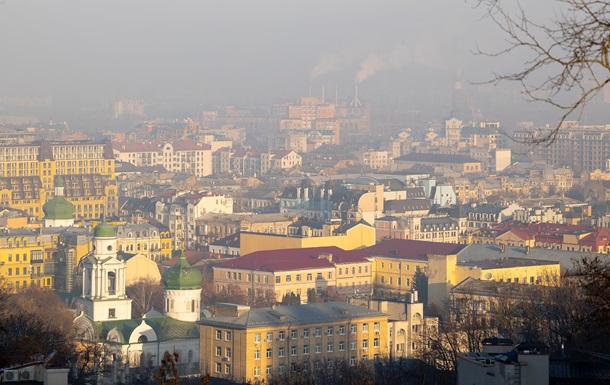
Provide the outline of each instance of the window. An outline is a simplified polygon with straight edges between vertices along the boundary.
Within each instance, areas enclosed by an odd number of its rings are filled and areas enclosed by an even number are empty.
[[[260,349],[255,349],[254,352],[254,358],[255,360],[259,360],[260,358]]]
[[[232,336],[231,332],[227,331],[225,333],[225,341],[231,341],[232,337]]]
[[[278,352],[278,356],[281,357],[285,357],[285,347],[279,347]]]
[[[273,333],[271,332],[267,332],[266,336],[266,340],[267,342],[271,342],[273,339]]]
[[[356,358],[355,356],[351,356],[350,359],[349,363],[351,367],[352,366],[355,366],[356,362]]]
[[[222,334],[221,330],[216,330],[216,340],[220,340],[222,338]]]
[[[297,354],[297,347],[295,346],[291,346],[291,356],[296,356]]]
[[[374,338],[374,344],[373,346],[377,348],[379,347],[379,338]]]
[[[307,281],[312,281],[312,274],[310,273],[308,274],[307,275]]]
[[[321,337],[321,328],[316,328],[315,331],[315,337]]]
[[[320,354],[321,352],[321,344],[319,343],[318,342],[315,346],[315,352],[316,354]]]
[[[375,332],[379,332],[380,330],[380,323],[378,322],[374,322],[374,330]]]
[[[366,348],[370,347],[368,345],[368,339],[363,339],[362,342],[362,348]]]
[[[287,275],[285,281],[288,282],[286,283],[291,282],[291,275]]]
[[[255,366],[253,371],[254,375],[254,377],[259,377],[261,373],[261,367],[259,366]]]
[[[333,336],[334,332],[334,328],[331,326],[327,328],[327,335],[329,336]]]
[[[368,323],[363,323],[362,327],[362,331],[364,332],[368,332],[369,331],[368,327]]]
[[[357,325],[353,324],[355,325],[351,325],[350,330],[351,328],[351,333],[354,334],[357,332]]]
[[[308,355],[309,353],[309,345],[304,345],[303,348],[303,353],[304,355]]]
[[[281,282],[281,278],[280,276],[276,276],[275,279],[276,284],[282,283]]]
[[[272,365],[267,365],[266,368],[266,375],[271,375],[272,373]]]
[[[304,329],[303,332],[303,338],[309,338],[309,329]]]
[[[222,367],[221,363],[216,363],[215,367],[216,366],[215,370],[216,372],[217,373],[221,373]]]
[[[328,342],[327,345],[327,352],[333,352],[334,346],[335,345],[331,342]]]
[[[338,328],[338,334],[340,335],[344,335],[345,333],[345,327],[344,325],[340,325]]]
[[[283,364],[279,364],[278,367],[278,373],[280,374],[284,374],[285,370],[285,365]]]
[[[339,351],[345,351],[345,343],[344,341],[340,341],[339,344]]]
[[[317,273],[317,280],[322,280],[323,278],[323,276],[321,272],[319,273]]]
[[[279,340],[281,341],[285,340],[285,331],[280,331],[278,335]]]
[[[221,356],[222,348],[219,346],[217,346],[216,349],[216,355],[217,357]]]
[[[255,333],[254,336],[254,342],[256,343],[260,343],[261,341],[261,333]]]
[[[272,350],[271,348],[267,348],[266,351],[266,358],[272,358]]]
[[[298,274],[296,276],[296,281],[301,281],[301,276],[302,275]]]
[[[225,364],[225,374],[229,375],[231,371],[231,365],[229,364]]]
[[[231,348],[226,348],[225,351],[225,357],[230,358],[231,358],[231,353],[232,355]]]
[[[296,330],[292,330],[291,333],[291,339],[297,339],[298,337],[298,331]]]
[[[114,308],[112,308],[108,310],[108,318],[116,318],[116,312]]]

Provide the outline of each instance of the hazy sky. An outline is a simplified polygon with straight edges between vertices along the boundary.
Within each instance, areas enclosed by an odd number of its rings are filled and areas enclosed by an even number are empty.
[[[504,60],[494,62],[471,54],[476,42],[490,48],[502,42],[501,36],[488,20],[481,20],[482,11],[466,0],[386,1],[333,0],[292,1],[284,0],[230,1],[188,0],[0,0],[0,96],[36,96],[51,95],[57,100],[88,106],[100,106],[113,97],[134,97],[164,102],[264,105],[280,99],[291,99],[307,93],[311,81],[314,92],[319,94],[322,82],[326,84],[327,96],[333,96],[337,85],[340,98],[352,95],[354,82],[361,82],[359,90],[361,98],[392,100],[396,96],[408,99],[424,92],[423,98],[434,99],[450,93],[456,68],[460,67],[468,80],[479,80],[491,75],[492,71],[502,71],[514,63]]]

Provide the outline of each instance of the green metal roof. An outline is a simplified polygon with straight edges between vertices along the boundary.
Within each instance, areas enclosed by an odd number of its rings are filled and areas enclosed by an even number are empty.
[[[56,196],[44,204],[42,209],[45,215],[45,219],[72,219],[76,207],[62,196]]]
[[[202,275],[200,271],[192,267],[188,262],[183,252],[182,251],[176,264],[167,270],[163,275],[163,281],[167,289],[181,289],[185,290],[190,289],[200,289],[201,287]]]
[[[94,232],[94,236],[97,237],[106,237],[104,238],[116,237],[116,231],[115,227],[104,222],[101,222],[95,227]]]
[[[165,317],[144,318],[145,322],[154,330],[157,335],[157,341],[165,341],[183,339],[199,338],[199,329],[196,323],[192,322],[176,320],[170,317],[164,316]],[[123,344],[127,344],[132,333],[142,322],[142,318],[136,318],[136,319],[96,322],[96,330],[100,331],[100,335],[104,340],[112,329],[116,328],[121,335]]]

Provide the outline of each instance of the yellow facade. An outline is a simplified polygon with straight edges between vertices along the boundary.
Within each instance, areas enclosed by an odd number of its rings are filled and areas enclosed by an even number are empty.
[[[0,235],[0,275],[5,281],[11,291],[15,291],[26,288],[32,285],[48,287],[52,287],[52,277],[49,271],[45,272],[45,265],[46,259],[45,246],[41,240],[41,236],[34,231],[26,229],[18,229]]]
[[[469,277],[476,279],[523,284],[558,285],[560,281],[560,262],[512,258],[506,258],[490,261],[491,260],[464,262],[457,263],[457,255],[428,255],[428,294],[429,302],[440,306],[449,298],[450,290],[460,282]]]
[[[287,373],[294,367],[311,370],[336,364],[340,359],[354,366],[357,362],[388,356],[388,316],[376,312],[369,316],[354,316],[350,318],[349,312],[345,311],[344,316],[337,316],[315,322],[304,322],[294,319],[282,321],[278,312],[278,322],[258,327],[241,326],[228,322],[221,325],[214,322],[214,318],[202,321],[200,328],[201,371],[209,373],[213,376],[251,383],[265,381],[270,374]],[[259,311],[274,311],[270,309],[255,309]],[[335,306],[332,302],[321,305]],[[311,305],[294,305],[306,307]]]
[[[372,264],[369,260],[364,262],[342,263],[330,267],[293,270],[257,271],[242,269],[222,267],[214,267],[214,283],[216,290],[220,291],[230,285],[235,285],[245,292],[249,296],[253,290],[262,293],[274,293],[276,300],[280,302],[285,295],[290,294],[299,295],[302,303],[307,303],[308,297],[308,290],[314,290],[319,297],[325,289],[334,289],[338,294],[351,295],[360,293],[366,294],[371,292],[371,278]]]
[[[298,236],[282,235],[263,233],[240,232],[240,255],[245,255],[257,251],[315,247],[336,246],[345,250],[351,250],[371,246],[375,244],[375,228],[363,224],[359,224],[349,229],[343,234],[304,237]]]
[[[40,179],[40,184],[34,192],[30,187],[23,191],[19,191],[9,186],[0,189],[0,202],[4,205],[25,211],[29,214],[42,219],[43,215],[42,207],[46,201],[52,198],[54,179],[56,175],[68,176],[98,174],[107,180],[115,180],[115,165],[109,145],[104,143],[72,142],[50,142],[44,141],[36,144],[4,146],[0,147],[0,178],[11,178],[36,177]],[[75,217],[80,218],[98,218],[102,213],[114,215],[118,212],[118,190],[115,184],[107,184],[101,191],[84,196],[66,196],[66,199],[76,206]]]
[[[157,282],[161,282],[161,275],[157,263],[142,254],[138,254],[128,259],[125,264],[125,284],[129,285],[143,279],[148,279]]]
[[[382,297],[396,294],[403,295],[411,292],[413,283],[413,278],[418,268],[425,270],[428,265],[426,261],[416,260],[412,260],[401,258],[393,258],[386,256],[374,256],[373,263],[373,282],[375,293]]]

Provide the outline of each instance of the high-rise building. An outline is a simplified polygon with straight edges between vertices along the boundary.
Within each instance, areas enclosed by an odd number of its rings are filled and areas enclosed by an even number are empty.
[[[53,197],[55,189],[55,176],[61,175],[64,183],[64,198],[75,206],[75,218],[91,219],[99,218],[102,213],[111,216],[116,215],[118,210],[118,191],[115,180],[114,160],[110,143],[97,143],[84,141],[66,142],[56,142],[42,141],[33,144],[4,146],[0,146],[0,205],[20,209],[41,219],[43,215],[42,207],[45,202]]]

